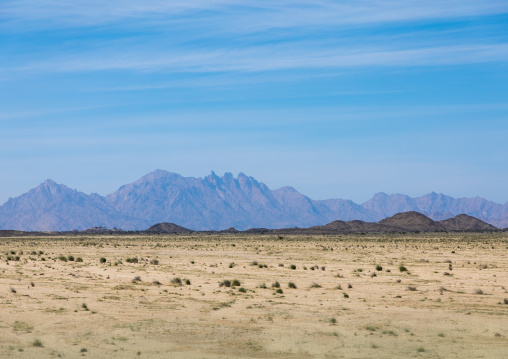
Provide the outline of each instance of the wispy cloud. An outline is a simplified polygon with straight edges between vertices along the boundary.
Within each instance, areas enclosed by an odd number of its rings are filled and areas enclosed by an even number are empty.
[[[508,43],[501,44],[446,46],[440,47],[396,49],[354,48],[315,49],[311,51],[307,48],[299,46],[293,48],[271,45],[252,47],[245,49],[235,49],[197,50],[185,52],[179,51],[166,52],[140,48],[134,50],[127,50],[117,53],[108,50],[87,52],[71,55],[65,55],[3,70],[5,71],[32,72],[49,72],[125,71],[186,72],[205,73],[238,71],[239,72],[252,72],[303,69],[328,69],[376,66],[426,66],[463,64],[508,61]]]
[[[300,0],[288,1],[279,1],[261,0],[254,2],[243,2],[223,0],[170,1],[160,0],[145,1],[127,0],[76,0],[71,2],[59,0],[4,0],[0,6],[0,13],[7,21],[41,21],[40,26],[87,26],[121,21],[144,20],[158,23],[179,20],[186,16],[199,15],[198,19],[229,19],[229,24],[236,23],[234,30],[240,29],[259,31],[264,28],[304,26],[421,20],[497,14],[508,12],[508,4],[503,0],[449,0],[445,1],[435,0],[420,1],[416,0],[395,1],[379,0],[364,1],[358,0],[335,1],[327,0],[304,1]]]

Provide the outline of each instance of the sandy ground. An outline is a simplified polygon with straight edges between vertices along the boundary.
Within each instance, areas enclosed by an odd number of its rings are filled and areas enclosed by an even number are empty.
[[[227,236],[78,237],[72,238],[1,238],[0,246],[0,356],[8,358],[72,358],[86,356],[94,358],[486,358],[508,358],[508,234],[353,236]],[[233,287],[220,286],[226,280],[238,280],[241,284]],[[128,263],[127,258],[136,258],[139,263]],[[297,288],[288,288],[290,281]]]

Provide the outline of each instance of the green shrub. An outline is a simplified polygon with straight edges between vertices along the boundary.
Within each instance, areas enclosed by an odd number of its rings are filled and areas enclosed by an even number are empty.
[[[107,260],[105,259],[107,258],[101,257],[100,259],[100,263],[106,263]]]
[[[219,285],[219,287],[231,287],[231,282],[229,280],[226,280],[222,281]]]
[[[40,339],[36,339],[32,342],[32,346],[35,347],[43,347],[43,344],[41,340]]]

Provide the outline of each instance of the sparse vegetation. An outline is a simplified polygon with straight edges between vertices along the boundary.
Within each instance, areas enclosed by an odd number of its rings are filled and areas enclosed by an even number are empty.
[[[469,342],[460,353],[470,357],[467,348],[474,346],[484,357],[493,357],[508,345],[504,341],[507,336],[500,327],[508,304],[506,277],[508,262],[501,254],[507,245],[506,233],[483,234],[447,233],[418,235],[412,234],[289,236],[279,239],[272,234],[249,236],[202,234],[144,236],[133,233],[120,236],[94,236],[7,238],[0,242],[0,271],[4,288],[0,295],[4,315],[0,319],[5,357],[38,356],[136,356],[138,349],[143,349],[143,357],[167,347],[162,341],[166,333],[226,352],[232,357],[247,356],[265,357],[287,356],[319,346],[321,356],[334,356],[338,349],[345,358],[358,349],[364,357],[396,357],[402,353],[409,357],[450,356],[461,347],[461,339]],[[50,325],[70,332],[65,340],[76,345],[61,347],[45,331]],[[189,342],[175,341],[172,345],[176,352],[184,352]],[[44,349],[35,349],[31,343],[36,337],[44,342]],[[453,248],[457,252],[453,257],[453,273],[446,260]],[[197,344],[194,350],[197,357],[210,355]],[[472,319],[482,323],[481,331],[470,326]],[[413,308],[418,308],[418,316],[406,316]],[[399,272],[399,265],[406,266],[412,273]],[[136,258],[138,265],[127,262],[125,258]],[[269,336],[257,334],[269,327]],[[292,346],[295,339],[302,341],[298,348]],[[68,263],[58,258],[64,253]],[[454,276],[443,276],[444,269]],[[40,248],[48,260],[43,262]],[[102,328],[112,328],[110,335]],[[102,265],[99,258],[108,258]]]
[[[182,285],[182,281],[181,278],[177,277],[173,277],[171,281],[171,284],[175,285],[180,286]]]
[[[32,342],[32,346],[35,347],[43,347],[43,344],[41,340],[40,339],[36,339]]]
[[[229,280],[225,280],[223,281],[218,285],[221,287],[231,287],[231,282]]]

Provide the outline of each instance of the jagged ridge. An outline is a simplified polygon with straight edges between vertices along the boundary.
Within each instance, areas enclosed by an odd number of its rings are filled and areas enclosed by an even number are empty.
[[[113,193],[104,197],[97,194],[88,195],[48,180],[26,193],[5,203],[0,209],[0,229],[40,231],[56,231],[81,230],[94,227],[121,228],[125,230],[143,230],[156,223],[171,222],[193,230],[219,230],[232,227],[242,230],[259,227],[270,228],[304,227],[321,226],[336,220],[347,221],[358,220],[366,222],[376,222],[400,212],[414,211],[424,214],[434,220],[444,220],[463,213],[480,219],[498,227],[508,227],[508,204],[502,205],[477,197],[458,199],[435,193],[416,198],[399,194],[393,195],[378,193],[370,200],[361,205],[344,199],[313,200],[290,187],[271,190],[264,184],[242,173],[235,178],[230,172],[219,178],[214,172],[203,178],[186,177],[162,170],[157,170],[130,184],[121,187]],[[362,226],[361,223],[351,223],[347,226]]]

